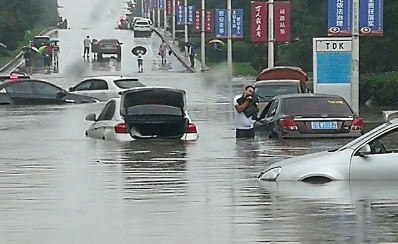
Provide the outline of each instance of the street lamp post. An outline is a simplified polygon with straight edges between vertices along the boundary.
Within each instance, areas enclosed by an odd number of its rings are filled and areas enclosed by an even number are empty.
[[[186,44],[188,41],[188,9],[187,4],[188,6],[187,0],[184,0],[184,25],[185,29],[184,27],[185,39],[184,38]],[[186,45],[184,45],[185,47],[185,56],[188,56],[188,49]]]
[[[353,0],[352,5],[353,12],[352,17],[352,44],[351,63],[352,67],[351,72],[351,88],[350,93],[351,91],[350,97],[351,101],[350,102],[355,112],[359,114],[359,58],[360,54],[359,39],[359,13],[360,9],[359,4],[359,0]]]
[[[268,3],[268,17],[269,15],[268,22],[268,68],[270,68],[274,67],[274,41],[275,43],[274,36],[274,0],[269,0]]]
[[[175,33],[176,27],[176,3],[175,1],[177,0],[172,0],[172,29],[173,41],[175,41],[176,37]]]
[[[206,56],[205,49],[205,0],[202,0],[201,5],[201,71],[205,71],[205,54]]]
[[[227,62],[228,78],[229,80],[232,79],[233,70],[232,63],[232,20],[232,7],[231,0],[227,0]]]

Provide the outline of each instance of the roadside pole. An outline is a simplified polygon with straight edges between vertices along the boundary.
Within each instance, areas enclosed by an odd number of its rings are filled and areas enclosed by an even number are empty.
[[[268,48],[268,68],[270,68],[274,67],[274,41],[275,43],[274,36],[274,0],[269,0],[268,3]]]
[[[175,31],[176,29],[176,6],[175,1],[177,0],[172,0],[172,27],[173,43],[176,39]]]
[[[152,11],[152,16],[153,14],[152,20],[155,27],[159,27],[160,26],[156,26],[156,19],[155,12],[156,14],[155,9],[155,7],[154,9],[152,5],[153,10]]]
[[[158,27],[161,28],[161,22],[160,24],[161,20],[161,12],[159,7],[159,3],[157,6],[157,15]]]
[[[228,80],[231,80],[232,78],[233,73],[232,60],[232,17],[232,7],[231,0],[227,0],[227,64],[228,76]]]
[[[164,1],[163,4],[163,8],[164,24],[164,33],[166,33],[167,29],[167,11],[166,7],[167,9],[166,5],[167,7],[167,1],[165,0],[161,0]]]
[[[202,0],[201,5],[201,71],[204,72],[205,70],[205,59],[206,55],[205,50],[205,0]]]
[[[360,12],[359,0],[353,0],[352,5],[352,46],[351,63],[352,61],[351,86],[351,99],[350,103],[355,112],[359,115],[359,54],[360,50],[359,43],[359,10]]]
[[[185,56],[188,56],[188,49],[186,45],[185,44],[186,43],[189,41],[188,38],[188,9],[187,11],[188,6],[186,5],[188,5],[187,0],[184,0],[184,25],[185,29],[184,27],[185,39],[184,39],[185,41],[184,45],[185,47]]]

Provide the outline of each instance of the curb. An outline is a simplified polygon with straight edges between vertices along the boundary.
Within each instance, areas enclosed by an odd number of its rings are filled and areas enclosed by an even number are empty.
[[[163,34],[161,34],[161,30],[160,32],[157,28],[154,28],[154,32],[164,41],[165,41],[170,49],[177,58],[190,72],[194,73],[197,71],[189,65],[184,61],[184,60],[170,44],[168,40],[167,40]]]
[[[0,73],[5,71],[9,69],[14,66],[15,66],[15,64],[22,61],[23,55],[23,51],[21,51],[15,58],[6,64],[2,67],[0,69]],[[37,34],[38,35],[43,35],[59,28],[56,27],[50,27]],[[10,71],[12,72],[22,64],[20,64],[12,70]]]

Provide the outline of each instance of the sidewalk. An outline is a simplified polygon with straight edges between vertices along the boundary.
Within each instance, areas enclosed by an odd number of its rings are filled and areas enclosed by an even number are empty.
[[[195,58],[195,63],[194,68],[190,67],[191,64],[188,56],[185,56],[185,52],[180,50],[180,48],[179,43],[175,40],[173,40],[173,38],[172,34],[168,31],[165,32],[164,29],[160,28],[154,28],[154,32],[161,37],[161,39],[165,41],[167,43],[171,50],[174,54],[185,67],[192,72],[201,71],[201,61]],[[206,66],[205,65],[204,71],[208,71],[210,69]]]

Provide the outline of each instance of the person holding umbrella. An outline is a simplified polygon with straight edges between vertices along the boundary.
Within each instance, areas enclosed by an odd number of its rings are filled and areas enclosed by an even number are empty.
[[[145,47],[141,46],[135,46],[131,51],[133,54],[137,56],[138,70],[140,73],[143,72],[143,55],[145,55],[147,51],[147,49]]]

